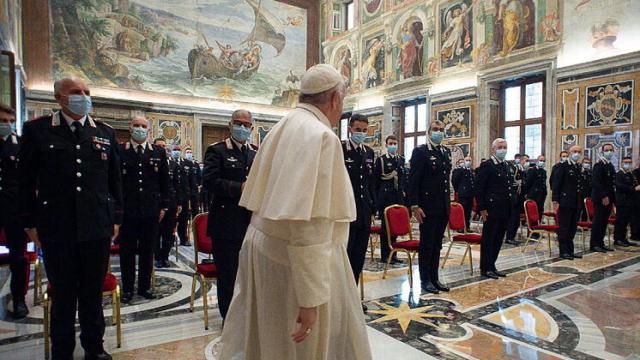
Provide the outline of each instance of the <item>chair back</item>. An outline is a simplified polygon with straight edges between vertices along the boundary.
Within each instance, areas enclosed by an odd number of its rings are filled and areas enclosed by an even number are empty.
[[[195,263],[198,264],[198,252],[209,254],[213,254],[213,239],[207,234],[208,222],[208,212],[198,214],[193,220],[192,223],[193,231],[195,239],[194,243]]]
[[[394,204],[385,208],[384,213],[385,223],[388,243],[390,248],[392,248],[392,237],[408,235],[411,241],[412,239],[412,230],[410,220],[409,210],[403,205]]]
[[[595,213],[594,206],[592,199],[589,197],[588,197],[584,199],[584,203],[588,221],[592,221]]]
[[[4,229],[0,229],[0,245],[4,245],[3,246],[7,244],[7,241]]]
[[[533,226],[537,226],[540,222],[540,218],[538,209],[536,201],[530,200],[526,200],[524,204],[524,208],[527,225],[530,229]]]
[[[461,230],[466,231],[466,226],[465,222],[464,209],[461,204],[453,201],[450,205],[450,210],[449,219],[448,226],[449,224],[449,229],[453,231],[457,231]]]

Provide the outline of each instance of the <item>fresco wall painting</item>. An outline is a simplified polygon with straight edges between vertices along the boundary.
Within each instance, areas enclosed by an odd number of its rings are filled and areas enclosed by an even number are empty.
[[[477,120],[476,110],[477,106],[477,99],[471,99],[467,100],[453,100],[449,102],[436,104],[432,106],[431,119],[437,119],[445,123],[445,140],[442,142],[454,149],[460,149],[459,155],[462,159],[469,154],[473,157],[473,148],[471,144],[475,143],[477,138],[476,134],[477,132],[476,126]]]
[[[361,64],[361,80],[365,89],[372,88],[383,84],[386,78],[385,61],[385,34],[379,34],[363,40]]]

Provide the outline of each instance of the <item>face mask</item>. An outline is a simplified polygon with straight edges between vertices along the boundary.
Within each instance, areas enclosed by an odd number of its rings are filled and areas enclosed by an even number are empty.
[[[543,161],[539,161],[537,164],[538,167],[543,168],[545,167],[545,162]]]
[[[581,153],[572,153],[571,156],[571,160],[575,162],[579,160],[581,155],[579,154]]]
[[[568,161],[568,157],[563,157],[565,156],[561,157],[561,162],[563,163]]]
[[[584,165],[583,163],[583,168],[587,170],[589,170],[591,168],[591,164],[587,163],[585,163]]]
[[[465,161],[464,166],[464,167],[468,169],[471,168],[471,161]]]
[[[501,160],[504,160],[506,158],[507,150],[508,149],[497,149],[496,152],[496,157]]]
[[[180,158],[180,152],[181,154],[180,150],[173,150],[171,153],[172,158],[176,160]]]
[[[92,111],[92,104],[91,97],[84,95],[70,95],[68,98],[68,109],[75,114],[80,116],[84,116],[88,114]]]
[[[431,139],[434,143],[439,144],[441,143],[444,138],[444,132],[440,131],[432,131],[430,137]]]
[[[529,162],[524,162],[526,163],[522,163],[524,164],[522,165],[524,169],[528,169],[530,165]]]
[[[359,145],[364,141],[366,134],[363,132],[352,132],[351,137],[351,139],[355,144]]]
[[[17,126],[16,122],[12,122],[10,126],[11,126],[11,129],[13,133],[16,133],[17,131]]]
[[[193,159],[193,154],[191,153],[187,153],[186,155],[185,153],[185,158],[190,161],[194,160]]]
[[[391,154],[395,154],[397,151],[397,145],[388,145],[387,147],[387,151]]]
[[[632,168],[632,164],[628,163],[623,163],[623,169],[629,171],[627,170],[631,170]]]
[[[143,142],[147,139],[148,133],[148,129],[141,127],[134,127],[132,130],[132,138],[137,142]]]
[[[12,134],[12,129],[11,124],[5,122],[1,122],[3,123],[0,123],[0,137],[4,137],[8,136]]]
[[[249,137],[251,133],[251,128],[245,128],[244,126],[238,125],[234,125],[232,131],[232,137],[237,141],[242,143],[246,142]]]
[[[610,160],[612,157],[613,156],[613,152],[611,151],[604,151],[603,153],[603,157],[608,160]]]

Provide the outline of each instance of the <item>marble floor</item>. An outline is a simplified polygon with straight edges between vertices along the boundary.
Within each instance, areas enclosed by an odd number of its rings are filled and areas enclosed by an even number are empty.
[[[546,241],[540,243],[538,248],[504,245],[497,267],[508,274],[506,278],[491,280],[481,279],[479,272],[479,247],[472,247],[473,275],[469,268],[468,258],[461,264],[465,247],[454,245],[440,276],[452,288],[451,292],[434,295],[421,294],[416,262],[412,289],[407,278],[407,264],[394,265],[382,279],[383,264],[367,256],[364,275],[364,301],[369,309],[366,318],[374,359],[524,359],[528,360],[567,359],[640,359],[640,247],[621,248],[609,253],[583,253],[584,258],[571,261],[559,259],[557,245],[553,241],[550,255]],[[116,326],[107,326],[104,345],[115,359],[169,359],[192,360],[215,359],[215,348],[220,336],[221,318],[217,310],[215,286],[204,296],[198,286],[195,312],[188,311],[194,253],[192,247],[180,247],[178,255],[171,253],[172,268],[156,270],[156,300],[134,299],[133,303],[122,307],[122,347],[116,348]],[[33,306],[33,283],[27,297],[31,315],[20,321],[12,321],[7,268],[0,270],[0,360],[44,359],[43,306]],[[202,295],[209,299],[209,330],[204,329]],[[105,298],[105,315],[111,320],[112,312],[110,302]],[[114,256],[112,271],[119,276],[118,258]],[[77,345],[76,358],[82,359],[82,349]],[[582,251],[582,242],[577,238],[576,249]],[[373,258],[380,258],[377,249]],[[441,255],[446,254],[446,243]]]

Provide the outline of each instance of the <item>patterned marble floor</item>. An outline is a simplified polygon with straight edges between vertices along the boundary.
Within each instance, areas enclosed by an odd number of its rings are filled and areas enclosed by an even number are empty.
[[[364,300],[369,309],[366,318],[374,359],[527,359],[640,359],[640,247],[627,248],[604,254],[585,253],[584,258],[571,261],[558,259],[557,244],[552,244],[551,255],[545,241],[536,250],[532,245],[522,252],[522,247],[504,246],[497,266],[509,276],[499,280],[486,280],[479,277],[479,248],[473,246],[473,275],[470,271],[468,257],[461,263],[465,248],[454,245],[440,276],[452,288],[451,292],[438,295],[420,294],[417,263],[413,263],[414,273],[413,289],[409,286],[406,263],[394,265],[383,280],[382,273],[384,265],[368,256],[365,266]],[[117,348],[115,326],[107,326],[104,344],[116,359],[173,359],[188,360],[215,359],[215,348],[220,335],[221,323],[214,286],[207,295],[210,305],[208,330],[204,329],[201,292],[198,285],[195,312],[189,312],[193,248],[181,246],[177,260],[172,253],[173,268],[156,270],[156,292],[159,296],[154,302],[137,299],[122,308],[123,334],[122,348]],[[31,313],[28,318],[18,321],[12,320],[9,313],[12,307],[8,281],[8,270],[4,267],[0,272],[0,359],[7,360],[43,359],[44,355],[42,330],[43,308],[33,305],[32,286],[27,297]],[[112,312],[109,301],[105,300],[105,315],[110,319]],[[117,258],[113,258],[113,270],[118,276],[119,268]],[[75,358],[82,359],[82,351],[78,345]],[[576,240],[576,249],[582,249],[582,241]],[[380,258],[376,249],[374,259]],[[447,243],[440,256],[446,253]]]

